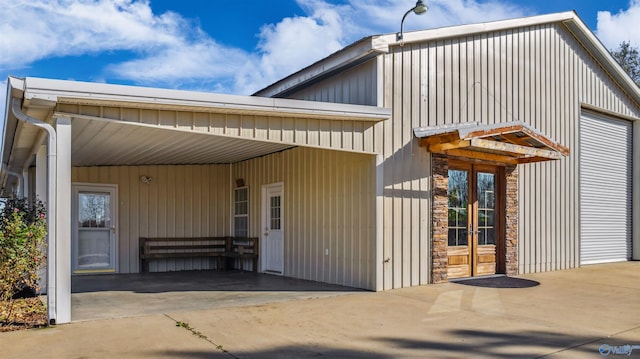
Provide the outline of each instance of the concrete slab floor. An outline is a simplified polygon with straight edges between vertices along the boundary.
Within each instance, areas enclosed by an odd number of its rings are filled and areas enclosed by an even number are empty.
[[[356,292],[328,297],[199,310],[178,310],[132,318],[86,321],[47,329],[0,334],[0,344],[3,357],[90,357],[269,358],[335,357],[340,358],[542,358],[601,358],[600,346],[640,345],[640,261],[582,267],[578,269],[529,275],[522,278],[539,281],[541,285],[525,288],[486,288],[454,283],[441,284],[379,292]],[[630,357],[640,357],[640,350],[635,350]],[[176,322],[185,323],[181,328]]]
[[[72,321],[80,321],[116,318],[165,313],[172,311],[200,310],[234,306],[244,306],[286,301],[296,299],[306,299],[341,295],[363,291],[358,289],[310,281],[258,273],[237,271],[181,271],[179,272],[109,275],[75,276],[72,281]]]

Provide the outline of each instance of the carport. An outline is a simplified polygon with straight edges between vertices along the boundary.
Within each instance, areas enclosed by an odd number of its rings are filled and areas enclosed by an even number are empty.
[[[76,280],[84,283],[98,275],[138,273],[140,269],[138,241],[140,237],[176,237],[185,238],[234,235],[240,230],[261,240],[259,271],[374,290],[378,268],[371,264],[376,256],[376,158],[381,148],[376,134],[380,132],[381,122],[389,117],[390,110],[374,107],[226,95],[32,78],[21,79],[10,77],[8,81],[7,111],[4,124],[2,160],[6,167],[2,174],[3,184],[23,197],[46,199],[49,214],[48,265],[46,286],[50,322],[59,324],[71,321],[71,275],[90,275]],[[152,264],[152,271],[211,270],[216,266],[208,259],[169,259]],[[326,201],[346,201],[365,204],[366,209],[333,221],[336,226],[310,230],[325,214],[333,216],[337,205]],[[273,189],[278,190],[278,229],[267,215],[266,198]],[[248,188],[246,213],[238,213],[237,189]],[[278,236],[279,229],[280,248],[266,242]],[[336,167],[338,174],[322,179]],[[358,187],[363,189],[350,195],[347,190]]]

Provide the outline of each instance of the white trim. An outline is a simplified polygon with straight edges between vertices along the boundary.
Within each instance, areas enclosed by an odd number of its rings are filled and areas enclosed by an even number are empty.
[[[119,234],[118,211],[118,184],[109,184],[74,182],[72,185],[72,213],[71,217],[72,229],[71,234],[72,238],[71,245],[71,266],[73,274],[82,274],[89,273],[93,274],[106,273],[119,273]],[[78,268],[77,248],[78,236],[78,195],[80,191],[108,192],[111,196],[110,200],[111,214],[111,224],[112,228],[111,235],[111,239],[113,246],[110,253],[112,264],[110,268],[86,270],[82,270]]]
[[[35,102],[42,103],[101,104],[123,104],[129,107],[134,107],[136,103],[142,108],[198,108],[202,111],[210,110],[223,113],[238,113],[275,114],[281,116],[301,116],[307,118],[341,118],[371,120],[387,120],[391,115],[390,109],[369,106],[318,102],[277,98],[270,98],[247,96],[226,95],[210,93],[142,87],[36,78],[29,77],[25,79],[24,94],[25,103]]]

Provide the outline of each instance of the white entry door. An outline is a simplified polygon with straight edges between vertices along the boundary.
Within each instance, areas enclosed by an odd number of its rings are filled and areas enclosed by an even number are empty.
[[[117,249],[117,232],[116,221],[117,187],[110,185],[73,185],[73,222],[72,255],[73,270],[74,274],[91,273],[111,273],[117,271],[116,263]]]
[[[262,203],[263,230],[262,243],[262,271],[275,274],[283,274],[284,268],[284,235],[283,216],[284,212],[283,205],[283,183],[264,185],[262,191],[263,196]]]

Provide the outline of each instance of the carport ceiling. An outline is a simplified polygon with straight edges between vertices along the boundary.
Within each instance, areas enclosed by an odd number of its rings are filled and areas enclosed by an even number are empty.
[[[210,134],[149,127],[126,123],[83,119],[72,119],[72,166],[140,165],[204,164],[214,164],[233,163],[261,156],[291,148],[291,146],[273,143],[225,137]]]

